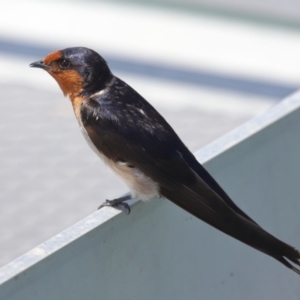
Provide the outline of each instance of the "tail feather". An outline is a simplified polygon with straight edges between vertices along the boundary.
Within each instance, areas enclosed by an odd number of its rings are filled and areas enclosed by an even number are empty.
[[[238,214],[225,203],[220,196],[207,186],[208,185],[199,178],[198,177],[197,183],[190,186],[181,185],[175,192],[164,188],[161,189],[161,194],[176,204],[196,217],[225,233],[254,248],[266,254],[271,256],[295,272],[300,275],[300,269],[293,266],[290,262],[300,266],[300,252],[293,247],[281,241],[267,232],[255,223]]]
[[[289,258],[285,259],[284,257],[273,257],[276,259],[287,267],[295,272],[300,275],[300,269],[298,269],[291,264],[291,263],[286,260],[288,259],[292,261],[292,262],[300,266],[299,261],[295,260],[296,259]]]

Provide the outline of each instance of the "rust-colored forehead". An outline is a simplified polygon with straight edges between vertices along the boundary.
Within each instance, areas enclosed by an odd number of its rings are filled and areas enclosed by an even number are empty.
[[[62,51],[58,50],[58,51],[53,52],[47,55],[44,59],[44,63],[47,65],[51,63],[53,61],[58,60],[62,58]]]

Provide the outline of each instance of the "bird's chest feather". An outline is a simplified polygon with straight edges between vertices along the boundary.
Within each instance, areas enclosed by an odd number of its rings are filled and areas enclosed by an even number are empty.
[[[80,109],[76,111],[74,108],[75,115],[79,123],[80,129],[84,137],[89,145],[93,150],[101,159],[101,160],[115,172],[129,188],[131,192],[133,198],[138,198],[144,201],[149,200],[154,197],[159,195],[159,185],[135,167],[133,167],[125,162],[118,161],[114,161],[105,156],[95,145],[90,138],[82,122],[80,113]]]

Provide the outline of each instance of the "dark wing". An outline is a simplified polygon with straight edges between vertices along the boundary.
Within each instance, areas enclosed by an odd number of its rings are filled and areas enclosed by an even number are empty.
[[[105,101],[101,103],[102,109],[101,113],[102,117],[102,130],[106,131],[105,126],[109,127],[108,130],[112,130],[111,125],[115,125],[115,129],[118,129],[126,139],[126,141],[131,139],[133,142],[143,144],[149,154],[154,157],[167,157],[169,163],[172,162],[171,157],[175,160],[177,155],[177,160],[183,158],[186,164],[203,179],[205,183],[209,185],[227,204],[232,209],[237,213],[256,224],[252,219],[237,206],[214,179],[196,159],[183,143],[174,131],[161,115],[145,100],[141,96],[128,86],[121,80],[115,77],[108,99],[112,94],[115,99],[122,98],[122,102],[119,103],[119,107],[114,107],[106,108]],[[85,115],[93,114],[99,105],[96,101],[100,99],[95,99],[94,103],[90,102],[85,104]],[[148,115],[142,115],[136,108],[137,103],[139,108],[144,109]],[[108,100],[111,106],[116,106],[115,101]],[[131,106],[130,100],[136,104]],[[108,125],[104,120],[111,121]],[[178,158],[178,151],[182,157]],[[151,134],[153,129],[155,137]],[[154,123],[156,128],[151,128]],[[140,120],[136,125],[136,119]],[[118,114],[121,110],[123,114]],[[160,148],[156,147],[159,143]],[[145,139],[142,142],[141,137]],[[125,135],[130,132],[129,136]],[[172,170],[172,165],[169,169]],[[112,116],[112,109],[114,113]]]
[[[182,144],[177,136],[166,122],[161,120],[157,112],[150,118],[151,111],[141,113],[129,105],[123,110],[118,107],[111,107],[112,104],[99,103],[91,100],[82,104],[81,113],[84,126],[90,138],[100,152],[112,160],[125,162],[138,169],[155,181],[159,183],[161,194],[190,213],[223,232],[273,257],[296,272],[300,272],[288,262],[286,258],[299,265],[300,253],[295,249],[272,236],[246,217],[233,210],[189,165],[183,157],[182,150]]]
[[[225,201],[227,205],[237,213],[252,222],[259,226],[255,221],[251,218],[236,205],[227,194],[216,181],[208,172],[197,160],[193,154],[189,151],[183,143],[182,142],[180,146],[180,150],[184,159],[193,171],[196,172],[199,177],[212,189]]]
[[[100,106],[96,101],[89,101],[83,103],[81,107],[81,114],[84,126],[90,138],[98,150],[111,160],[125,162],[139,169],[151,178],[167,188],[171,190],[175,190],[180,182],[188,182],[196,180],[195,176],[186,163],[182,158],[181,154],[172,146],[175,141],[175,137],[167,132],[163,126],[159,126],[154,123],[150,124],[152,120],[142,120],[143,116],[140,112],[133,110],[131,114],[128,110],[124,112],[119,109],[107,108],[104,104]],[[138,117],[135,113],[139,113]]]

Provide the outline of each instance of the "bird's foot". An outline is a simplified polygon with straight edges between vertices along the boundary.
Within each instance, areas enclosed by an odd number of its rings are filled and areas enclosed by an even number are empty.
[[[121,206],[126,209],[126,213],[129,215],[131,211],[130,206],[125,202],[123,201],[130,200],[131,198],[131,196],[129,195],[115,199],[111,200],[107,200],[98,207],[98,209],[100,209],[106,206],[114,207]]]

